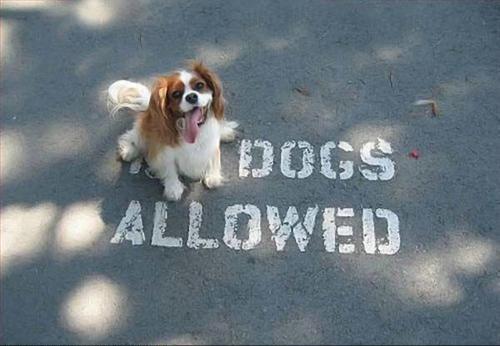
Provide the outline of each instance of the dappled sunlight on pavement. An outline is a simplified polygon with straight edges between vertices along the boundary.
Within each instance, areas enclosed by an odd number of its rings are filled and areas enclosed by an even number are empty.
[[[433,249],[420,251],[415,254],[403,255],[400,259],[400,269],[387,271],[383,270],[379,272],[392,286],[393,293],[397,295],[403,304],[421,309],[427,307],[432,308],[453,306],[462,303],[467,297],[465,282],[472,278],[481,276],[489,270],[494,270],[494,267],[499,260],[495,243],[473,235],[469,232],[465,233],[458,232],[449,236],[448,240],[436,245]],[[368,268],[365,264],[358,267],[361,271],[360,277],[369,276],[363,271]]]
[[[37,256],[41,255],[46,251],[50,236],[49,232],[57,215],[58,209],[53,203],[48,202],[46,203],[41,203],[33,207],[22,205],[10,205],[3,208],[0,212],[1,216],[0,220],[1,224],[1,272],[2,276],[8,275],[12,267],[22,265],[31,260],[36,260]]]
[[[111,184],[116,182],[119,176],[122,169],[127,169],[127,166],[117,159],[117,153],[116,148],[110,148],[99,158],[96,164],[96,176],[101,182]]]
[[[1,92],[0,177],[2,206],[0,212],[2,342],[24,344],[131,344],[138,343],[191,344],[298,343],[319,344],[498,343],[499,254],[497,184],[500,173],[495,154],[498,144],[499,74],[498,66],[500,13],[497,5],[487,1],[460,3],[416,1],[401,6],[388,2],[288,1],[248,2],[180,0],[122,1],[118,0],[32,1],[1,1]],[[139,174],[130,174],[130,164],[116,160],[116,139],[133,124],[133,112],[122,111],[112,120],[106,110],[106,89],[115,80],[128,79],[150,85],[155,76],[182,68],[186,59],[201,58],[223,81],[227,117],[240,123],[237,141],[221,146],[224,186],[208,191],[198,180],[182,179],[188,188],[180,202],[164,202],[161,181],[146,177],[144,162]],[[283,251],[277,251],[277,222],[293,230],[313,206],[318,206],[316,220],[302,234],[289,232]],[[144,237],[140,245],[109,243],[120,224],[139,225]],[[254,205],[260,212],[259,231],[248,226],[249,215],[238,215],[234,226],[226,227],[235,205]],[[370,180],[362,172],[384,166],[366,160],[368,154],[391,163],[390,180]],[[251,229],[257,246],[249,251],[228,246],[224,239],[227,232],[238,245],[250,237]],[[389,219],[375,217],[374,210],[391,210],[398,226],[389,234]],[[193,234],[204,240],[217,239],[218,248],[193,248]],[[417,99],[435,99],[440,116],[433,116],[429,107],[414,107]],[[122,222],[131,203],[142,206],[133,223]],[[392,257],[379,251],[392,242],[397,238]],[[270,142],[273,155],[267,155],[256,143]],[[245,161],[244,143],[252,143],[250,161]],[[273,225],[267,212],[271,207],[279,211]],[[172,238],[182,240],[182,247],[170,247]],[[260,173],[266,162],[272,162],[265,175]],[[421,155],[417,158],[407,156],[415,148]],[[286,217],[292,205],[298,212]]]
[[[323,337],[322,333],[318,327],[321,323],[318,321],[316,316],[309,315],[298,312],[290,315],[290,319],[280,322],[275,328],[273,338],[273,343],[276,344],[321,344]]]
[[[83,340],[99,341],[121,326],[125,319],[127,314],[127,300],[126,294],[122,288],[111,280],[101,275],[86,277],[79,285],[70,292],[61,308],[60,315],[61,322],[64,327],[78,335]]]
[[[167,337],[161,338],[154,341],[149,341],[145,344],[156,345],[199,345],[208,344],[210,343],[194,335],[190,334],[182,334],[177,336]]]
[[[213,66],[214,68],[227,66],[233,63],[240,55],[244,45],[232,43],[234,44],[220,45],[209,45],[205,44],[198,48],[197,56],[210,66]]]
[[[457,304],[464,300],[466,292],[461,281],[468,277],[479,276],[495,261],[495,246],[488,241],[464,237],[463,239],[455,238],[451,244],[436,249],[425,255],[420,256],[414,259],[408,260],[406,273],[404,273],[408,281],[398,291],[418,304],[434,306],[444,306]]]
[[[34,140],[39,141],[41,150],[43,150],[48,160],[54,161],[66,158],[73,157],[80,152],[89,149],[90,141],[90,136],[86,127],[72,122],[74,123],[54,123],[49,125],[39,137]]]
[[[84,24],[92,27],[95,26],[107,25],[112,21],[116,19],[117,14],[115,8],[109,1],[95,0],[84,0],[76,5],[74,8],[74,12],[76,13],[76,17]]]
[[[105,225],[100,215],[100,211],[99,202],[90,201],[88,202],[81,202],[75,203],[69,206],[62,211],[61,218],[56,227],[55,247],[57,251],[63,255],[68,256],[76,252],[92,247],[101,236],[105,228]]]
[[[12,10],[34,10],[43,11],[52,16],[59,16],[72,15],[79,23],[89,27],[98,27],[110,24],[115,20],[121,7],[119,2],[114,2],[102,0],[61,1],[43,0],[11,0],[7,1],[2,1],[2,8]]]
[[[406,128],[400,125],[396,124],[390,124],[384,125],[373,123],[368,121],[351,127],[343,134],[342,139],[348,142],[355,147],[360,148],[365,143],[370,140],[373,140],[373,134],[376,133],[378,137],[383,139],[391,143],[396,143],[400,142],[406,131]]]
[[[25,165],[27,158],[27,148],[25,148],[25,141],[23,136],[20,132],[13,130],[2,130],[2,134],[0,138],[0,178],[3,184],[23,175],[23,166]]]

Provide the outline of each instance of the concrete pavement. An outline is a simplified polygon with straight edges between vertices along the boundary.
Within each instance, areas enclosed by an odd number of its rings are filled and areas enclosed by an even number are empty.
[[[499,187],[500,3],[495,1],[415,1],[411,2],[285,1],[80,1],[68,2],[2,1],[1,14],[1,278],[2,343],[207,343],[404,344],[441,343],[450,344],[499,344]],[[115,140],[133,123],[130,116],[108,119],[103,95],[108,85],[119,78],[148,81],[155,75],[180,67],[185,59],[200,57],[222,77],[228,104],[227,117],[242,124],[238,141],[223,146],[223,170],[228,182],[219,190],[207,191],[198,182],[189,182],[189,192],[182,202],[162,204],[161,185],[143,173],[129,174],[130,165],[115,161]],[[137,202],[135,227],[145,235],[141,245],[110,243],[133,200]],[[154,231],[163,227],[166,236],[181,239],[182,247],[152,246]],[[272,165],[262,176],[251,171],[265,166],[263,142],[273,149]],[[202,239],[215,239],[207,249],[194,249],[188,238],[197,232]],[[433,116],[429,106],[413,106],[418,99],[436,100],[439,116]],[[340,161],[352,162],[352,174],[341,175]],[[251,145],[251,164],[241,155],[242,145]],[[374,159],[387,159],[384,164],[363,157],[363,148]],[[381,179],[388,166],[393,161],[394,172]],[[415,148],[421,153],[418,159],[407,156]],[[381,151],[379,138],[391,148]]]

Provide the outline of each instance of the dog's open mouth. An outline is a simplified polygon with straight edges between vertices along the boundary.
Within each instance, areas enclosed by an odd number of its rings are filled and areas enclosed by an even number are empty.
[[[185,141],[188,143],[194,143],[199,134],[200,128],[206,121],[206,108],[196,107],[190,111],[185,113],[183,118],[179,119],[177,125],[179,128]]]

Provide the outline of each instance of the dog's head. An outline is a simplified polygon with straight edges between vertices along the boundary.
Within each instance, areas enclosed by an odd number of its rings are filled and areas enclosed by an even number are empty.
[[[148,111],[157,117],[168,130],[170,136],[182,137],[186,143],[194,143],[199,133],[200,129],[208,118],[212,116],[218,119],[222,119],[224,111],[224,102],[222,90],[222,85],[217,75],[200,62],[194,61],[190,63],[189,70],[178,71],[168,76],[163,76],[158,79],[152,91]]]

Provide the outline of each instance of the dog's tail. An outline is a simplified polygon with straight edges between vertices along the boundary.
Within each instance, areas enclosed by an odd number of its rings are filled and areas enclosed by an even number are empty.
[[[115,82],[108,88],[107,99],[107,107],[111,117],[114,117],[119,110],[124,108],[128,108],[138,112],[145,111],[148,107],[151,94],[149,89],[145,85],[138,83],[125,80],[120,80]]]
[[[237,132],[236,129],[239,125],[237,122],[233,121],[229,121],[223,120],[221,124],[220,136],[222,142],[229,142],[233,141],[236,137]]]

